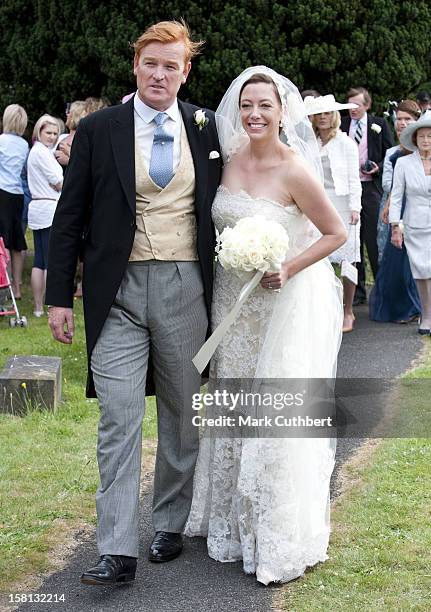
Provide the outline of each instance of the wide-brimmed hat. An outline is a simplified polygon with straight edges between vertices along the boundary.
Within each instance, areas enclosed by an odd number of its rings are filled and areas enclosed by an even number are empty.
[[[402,132],[400,136],[400,142],[405,148],[409,150],[414,151],[418,149],[417,145],[414,144],[413,140],[413,136],[419,129],[424,128],[431,128],[431,111],[426,111],[418,120],[414,122],[409,124]]]
[[[341,104],[337,102],[332,94],[328,94],[328,95],[316,97],[311,96],[307,96],[304,100],[304,104],[306,108],[307,115],[312,115],[327,112],[337,111],[347,109],[357,108],[358,104],[350,103]]]

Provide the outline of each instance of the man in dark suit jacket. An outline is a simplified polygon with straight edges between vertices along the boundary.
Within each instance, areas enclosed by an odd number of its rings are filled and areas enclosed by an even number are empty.
[[[80,577],[85,584],[110,584],[134,580],[138,550],[138,521],[141,445],[141,425],[144,412],[148,365],[152,362],[158,414],[158,441],[153,504],[153,523],[156,533],[149,554],[150,561],[161,562],[175,558],[182,551],[182,532],[191,503],[194,468],[198,450],[198,429],[192,425],[192,396],[199,392],[201,380],[191,360],[206,339],[211,301],[214,236],[210,207],[220,180],[221,158],[213,113],[179,101],[176,94],[189,75],[192,59],[202,44],[192,42],[185,23],[162,22],[148,28],[135,43],[134,71],[139,91],[126,104],[99,111],[81,120],[73,144],[68,172],[51,231],[50,254],[46,296],[52,333],[58,341],[71,344],[73,333],[73,283],[77,257],[83,245],[83,296],[89,368],[87,396],[98,396],[101,413],[98,440],[100,484],[96,497],[98,520],[97,536],[100,561]]]
[[[349,89],[347,96],[348,102],[357,104],[357,108],[348,110],[350,117],[342,117],[341,129],[357,142],[359,151],[360,175],[362,190],[362,200],[360,243],[361,261],[358,265],[358,284],[355,296],[355,303],[366,302],[364,251],[365,244],[374,278],[376,278],[378,269],[377,227],[380,202],[382,195],[381,177],[386,150],[393,145],[392,134],[386,121],[367,112],[371,106],[371,96],[363,86]]]

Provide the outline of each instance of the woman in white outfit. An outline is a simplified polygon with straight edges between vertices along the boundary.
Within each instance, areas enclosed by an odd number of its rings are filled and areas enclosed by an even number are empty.
[[[335,377],[337,355],[341,337],[342,312],[340,286],[326,257],[345,241],[347,232],[317,178],[321,170],[317,143],[297,89],[289,80],[263,65],[247,69],[233,81],[218,108],[216,118],[224,165],[221,185],[213,202],[212,217],[219,233],[246,217],[257,215],[279,223],[289,235],[289,250],[279,272],[266,273],[241,310],[219,345],[211,362],[209,392],[225,387],[226,379],[235,379],[234,387],[253,381],[253,386],[265,382],[271,392],[287,379],[326,379]],[[210,429],[208,437],[202,437],[195,474],[193,502],[185,532],[187,536],[206,536],[209,555],[222,563],[242,560],[245,573],[254,573],[260,583],[285,582],[301,576],[306,568],[326,559],[329,536],[329,484],[334,462],[335,440],[331,438],[286,437],[281,430],[273,430],[275,437],[253,437],[244,431],[241,437],[220,437]],[[235,272],[217,265],[212,312],[213,329],[221,323],[235,304],[244,282]],[[241,404],[241,413],[254,414],[252,406]]]
[[[33,231],[35,252],[31,278],[31,283],[34,301],[34,314],[37,318],[43,315],[43,302],[45,290],[46,276],[48,261],[48,247],[50,230],[63,182],[63,172],[61,167],[54,157],[53,148],[57,141],[59,134],[59,125],[56,119],[49,115],[44,115],[36,122],[33,133],[34,144],[29,154],[27,166],[29,188],[31,193],[32,199],[29,205],[28,224]]]
[[[356,107],[355,103],[339,104],[332,95],[327,95],[316,98],[307,96],[304,101],[320,146],[320,151],[324,177],[324,185],[326,193],[342,218],[348,233],[347,243],[329,256],[331,262],[340,264],[344,261],[353,264],[360,261],[360,237],[361,185],[359,175],[358,149],[355,143],[344,133],[339,130],[341,122],[339,110]],[[355,283],[343,276],[344,298],[344,309],[343,332],[349,332],[353,330],[354,324],[353,303],[355,288]]]
[[[392,234],[391,241],[394,246],[401,248],[404,239],[413,277],[417,285],[421,303],[421,320],[418,332],[422,335],[430,335],[431,323],[431,111],[427,111],[418,121],[407,126],[400,136],[400,142],[407,149],[413,151],[413,154],[398,159],[394,172],[394,177],[389,214],[389,221],[392,227]],[[405,194],[406,200],[402,226],[401,215],[402,201]]]

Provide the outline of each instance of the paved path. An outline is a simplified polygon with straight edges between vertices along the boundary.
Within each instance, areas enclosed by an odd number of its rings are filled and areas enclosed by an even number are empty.
[[[67,602],[56,605],[26,604],[20,606],[19,611],[61,610],[65,612],[130,612],[134,611],[157,612],[255,612],[269,612],[275,595],[281,591],[276,587],[264,587],[257,583],[254,577],[243,575],[241,563],[221,564],[208,558],[204,541],[198,537],[187,541],[183,555],[174,561],[159,565],[146,562],[146,555],[152,536],[152,529],[149,521],[150,511],[150,495],[145,495],[143,502],[141,525],[141,543],[142,559],[138,567],[137,579],[132,586],[114,587],[90,587],[79,584],[79,576],[82,571],[92,565],[98,557],[93,535],[89,540],[84,540],[64,570],[51,576],[44,581],[38,592],[64,594]],[[357,329],[344,337],[339,359],[339,376],[363,378],[370,377],[394,377],[406,370],[422,348],[422,343],[413,324],[407,325],[378,324],[368,321],[366,306],[357,309]],[[363,440],[339,440],[337,454],[337,469]],[[333,493],[337,491],[337,470],[334,477]]]

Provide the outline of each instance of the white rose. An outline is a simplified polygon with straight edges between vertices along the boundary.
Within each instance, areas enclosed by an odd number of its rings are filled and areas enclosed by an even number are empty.
[[[217,238],[217,245],[218,259],[221,265],[227,269],[250,272],[257,270],[265,271],[270,268],[276,270],[280,269],[280,264],[285,259],[289,243],[287,232],[279,223],[267,219],[261,215],[256,215],[252,217],[245,217],[239,220],[233,228],[227,227]]]
[[[230,249],[222,249],[219,255],[219,260],[223,267],[227,268],[234,268],[238,267],[240,260],[237,253]]]
[[[382,128],[378,124],[374,123],[371,126],[371,130],[378,134],[381,132]]]
[[[199,128],[201,130],[204,128],[208,121],[204,111],[202,109],[198,109],[200,110],[195,111],[194,116],[195,122],[196,124]]]
[[[264,257],[261,252],[260,253],[257,249],[256,251],[251,251],[249,254],[248,258],[250,265],[251,265],[257,270],[261,268],[264,263]]]

